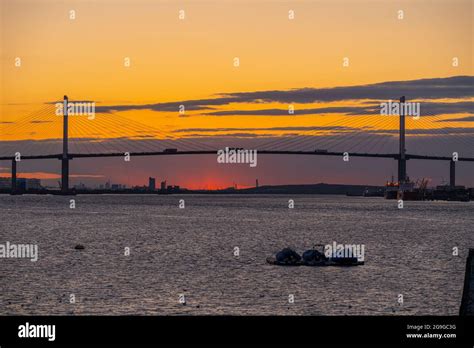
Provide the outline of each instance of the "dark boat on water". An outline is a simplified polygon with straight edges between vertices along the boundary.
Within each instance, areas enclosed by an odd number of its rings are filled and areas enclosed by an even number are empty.
[[[364,265],[364,261],[360,261],[357,257],[329,257],[325,256],[323,248],[321,251],[316,249],[316,246],[311,249],[304,252],[302,257],[290,248],[286,248],[276,254],[276,256],[268,257],[265,261],[271,265],[286,266],[314,266],[312,267],[321,266],[353,266]],[[318,246],[324,248],[323,244]]]
[[[392,180],[386,183],[386,185],[384,197],[387,199],[393,199],[411,201],[422,201],[426,199],[426,196],[428,180],[423,178],[420,182],[412,182],[407,176],[407,180],[404,182],[394,182],[393,178],[392,176]]]
[[[326,260],[322,260],[318,262],[311,263],[303,262],[305,261],[300,261],[292,263],[282,262],[278,261],[275,257],[267,257],[266,262],[272,265],[285,266],[314,266],[312,267],[319,266],[355,266],[364,265],[364,261],[360,261],[356,258],[329,258]]]

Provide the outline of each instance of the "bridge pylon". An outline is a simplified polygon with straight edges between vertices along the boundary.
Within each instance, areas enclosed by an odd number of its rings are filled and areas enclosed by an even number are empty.
[[[400,113],[399,142],[398,170],[398,183],[404,183],[407,177],[406,172],[406,158],[405,135],[405,116],[404,111],[405,96],[400,97]]]
[[[65,94],[63,101],[63,150],[61,160],[62,165],[61,170],[61,193],[66,195],[69,191],[69,160],[68,149],[68,98]]]

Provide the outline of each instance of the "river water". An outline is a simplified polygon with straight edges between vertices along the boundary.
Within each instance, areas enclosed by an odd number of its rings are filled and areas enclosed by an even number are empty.
[[[0,258],[0,314],[210,315],[454,315],[458,313],[462,292],[467,249],[474,246],[474,202],[405,202],[404,209],[398,209],[397,202],[374,198],[316,195],[138,195],[18,196],[0,195],[0,243],[38,244],[38,262],[27,259]],[[301,253],[316,243],[334,243],[363,244],[365,248],[365,265],[356,267],[280,267],[267,264],[265,259],[287,245]],[[294,199],[294,209],[287,208],[289,199]],[[85,250],[74,250],[76,244],[84,244]],[[453,256],[453,247],[459,248],[459,256]],[[75,199],[75,209],[70,208],[70,199]],[[184,209],[179,208],[180,199],[184,200]]]

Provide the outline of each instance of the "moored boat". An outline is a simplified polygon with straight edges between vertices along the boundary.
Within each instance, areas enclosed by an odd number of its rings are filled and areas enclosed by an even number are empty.
[[[329,257],[324,254],[324,249],[318,250],[317,247],[324,247],[324,245],[316,244],[313,248],[304,252],[302,257],[295,251],[289,248],[285,248],[273,257],[267,257],[266,262],[272,265],[287,266],[356,266],[364,264],[363,258],[360,260],[356,257],[351,256]]]
[[[407,177],[407,180],[403,182],[395,182],[392,176],[392,180],[387,182],[384,197],[387,199],[393,199],[409,201],[421,201],[426,199],[426,188],[429,181],[423,178],[421,181],[416,183],[412,181]]]
[[[360,261],[356,258],[328,258],[315,262],[307,262],[303,260],[292,262],[279,261],[274,257],[267,257],[266,262],[272,265],[287,266],[314,266],[312,267],[319,266],[355,266],[364,265],[364,261]]]

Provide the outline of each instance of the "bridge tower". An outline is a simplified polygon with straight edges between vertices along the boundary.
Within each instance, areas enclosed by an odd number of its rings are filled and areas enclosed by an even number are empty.
[[[399,139],[399,147],[398,170],[398,182],[403,184],[406,180],[406,159],[405,136],[405,116],[404,111],[405,95],[400,98],[400,116]]]
[[[63,194],[67,194],[69,190],[69,167],[68,144],[68,98],[65,94],[63,102],[63,150],[61,159],[62,163],[61,176],[61,191]]]

